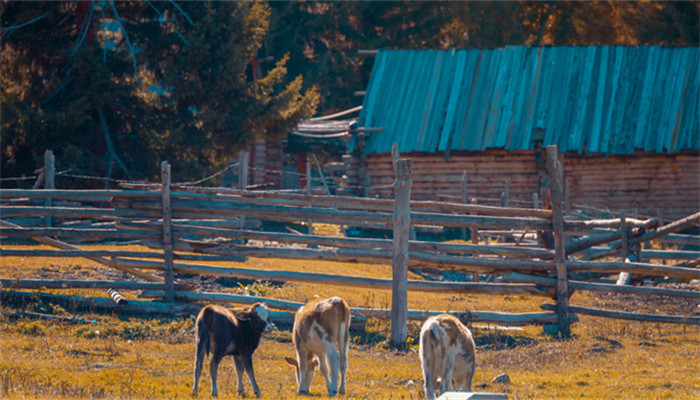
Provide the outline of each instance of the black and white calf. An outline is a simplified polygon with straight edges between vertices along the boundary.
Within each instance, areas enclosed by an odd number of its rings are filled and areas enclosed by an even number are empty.
[[[248,308],[232,310],[216,305],[207,305],[200,312],[196,320],[197,342],[193,392],[197,392],[202,369],[203,360],[209,352],[211,346],[212,357],[210,363],[210,371],[212,387],[212,396],[218,396],[217,378],[218,366],[223,357],[229,355],[233,355],[238,381],[238,393],[244,396],[243,377],[243,371],[245,370],[250,380],[255,395],[259,397],[261,393],[255,379],[252,361],[252,355],[258,346],[263,332],[268,332],[276,328],[269,320],[270,313],[265,303],[256,303]]]

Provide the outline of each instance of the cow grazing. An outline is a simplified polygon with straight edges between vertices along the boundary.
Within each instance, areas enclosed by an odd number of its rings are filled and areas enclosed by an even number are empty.
[[[252,355],[258,346],[263,332],[268,332],[276,328],[269,320],[270,313],[265,303],[257,303],[247,308],[230,310],[216,305],[207,305],[200,312],[196,320],[197,342],[193,392],[197,392],[202,369],[203,359],[212,346],[212,357],[210,363],[210,371],[212,387],[212,396],[218,396],[217,378],[218,366],[224,356],[233,355],[238,381],[238,393],[244,397],[243,374],[244,368],[249,378],[255,395],[259,397],[261,393],[255,379],[252,361]]]
[[[318,365],[326,381],[329,396],[345,393],[345,381],[347,369],[347,356],[349,345],[350,310],[346,302],[338,297],[308,303],[299,309],[295,316],[293,331],[293,340],[298,358],[285,357],[286,361],[295,367],[296,377],[299,394],[308,394],[316,368]],[[340,387],[338,387],[338,373],[340,373]],[[330,378],[328,370],[330,366]]]
[[[455,317],[449,314],[443,314],[426,319],[422,327],[420,335],[420,355],[423,373],[425,395],[428,400],[433,400],[441,394],[449,390],[456,391],[471,391],[471,387],[475,368],[475,344],[470,331]]]

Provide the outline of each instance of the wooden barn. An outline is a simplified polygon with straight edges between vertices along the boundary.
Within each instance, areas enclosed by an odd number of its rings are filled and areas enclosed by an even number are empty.
[[[511,206],[532,206],[545,184],[546,145],[558,145],[565,170],[567,205],[601,212],[626,210],[627,214],[675,219],[697,212],[700,208],[700,178],[699,51],[698,47],[583,46],[579,47],[508,47],[504,48],[442,51],[378,51],[358,121],[359,133],[355,134],[344,160],[347,167],[345,193],[390,198],[394,179],[391,158],[392,144],[397,143],[401,156],[412,159],[412,198],[463,201],[463,185],[469,198],[484,204],[502,204],[504,191]]]

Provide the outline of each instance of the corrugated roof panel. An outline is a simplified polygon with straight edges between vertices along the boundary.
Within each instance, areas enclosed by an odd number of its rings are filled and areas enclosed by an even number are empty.
[[[684,48],[588,46],[535,48],[523,47],[442,51],[380,51],[377,56],[360,117],[360,123],[369,128],[383,127],[384,131],[368,133],[366,153],[389,152],[393,143],[397,142],[401,151],[483,150],[487,148],[532,149],[534,136],[544,134],[543,145],[558,144],[560,149],[591,153],[628,154],[639,148],[649,151],[674,151],[698,148],[699,99],[698,48]]]

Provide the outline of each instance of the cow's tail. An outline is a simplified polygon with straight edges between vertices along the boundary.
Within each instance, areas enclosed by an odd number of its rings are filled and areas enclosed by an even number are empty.
[[[210,311],[205,309],[205,312],[198,318],[196,322],[197,338],[197,354],[199,357],[200,353],[202,357],[209,354],[210,350],[210,332],[209,325],[207,320],[211,317],[207,311]]]
[[[420,339],[420,356],[424,382],[425,395],[428,400],[433,400],[436,396],[436,390],[439,383],[438,376],[439,372],[438,367],[439,363],[442,359],[439,342],[445,339],[441,337],[441,330],[436,320],[428,320],[421,330]]]

